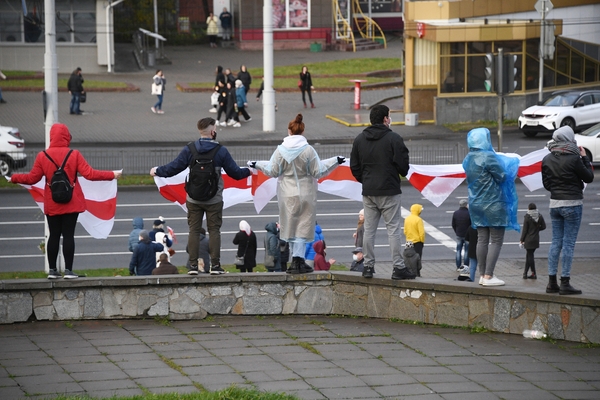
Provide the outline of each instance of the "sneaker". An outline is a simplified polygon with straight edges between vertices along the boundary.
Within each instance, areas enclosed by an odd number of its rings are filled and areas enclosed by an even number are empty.
[[[234,128],[238,128],[242,126],[241,125],[240,122],[237,122],[234,124],[233,125]]]
[[[483,276],[480,276],[479,283],[479,285],[482,285],[483,284],[483,280],[484,280]]]
[[[236,123],[235,120],[231,119],[226,123],[226,126],[231,126],[235,124]]]
[[[224,274],[225,272],[221,267],[220,265],[215,265],[217,266],[211,266],[210,270],[210,274],[213,275],[217,275]]]
[[[456,270],[456,272],[461,272],[461,270],[466,266],[462,265],[460,266],[458,266]]]
[[[49,272],[48,277],[46,278],[51,279],[58,279],[62,278],[62,275],[55,269],[51,269]]]
[[[487,279],[483,278],[482,286],[500,286],[505,285],[505,282],[499,279],[495,276],[491,277],[493,278]]]
[[[374,267],[369,267],[365,266],[363,271],[362,276],[365,278],[373,278],[374,272],[375,274]]]
[[[156,107],[151,107],[151,111],[154,113],[155,113],[158,111],[154,108]]]
[[[217,113],[217,109],[218,108],[214,107],[210,109],[209,112],[212,113]]]
[[[470,276],[470,268],[466,266],[463,267],[463,268],[459,270],[459,276]]]
[[[70,270],[65,270],[64,277],[66,279],[75,279],[79,277],[78,275],[74,273]]]
[[[189,275],[198,275],[199,273],[198,267],[193,265],[187,273]]]
[[[414,279],[417,277],[411,273],[407,268],[397,269],[399,268],[394,268],[392,276],[393,281],[394,280],[405,280]]]
[[[157,113],[160,114],[164,114],[164,111],[162,110],[157,110]]]
[[[245,122],[250,122],[252,119],[252,117],[251,117],[247,119],[246,118]]]

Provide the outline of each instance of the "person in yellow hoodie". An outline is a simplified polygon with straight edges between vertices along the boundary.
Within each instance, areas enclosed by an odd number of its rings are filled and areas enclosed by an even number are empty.
[[[409,241],[413,243],[415,251],[417,252],[422,260],[422,253],[424,245],[425,240],[425,236],[424,223],[420,215],[423,209],[423,206],[419,204],[413,204],[410,209],[411,215],[405,218],[404,225],[404,233],[406,237],[406,241]]]

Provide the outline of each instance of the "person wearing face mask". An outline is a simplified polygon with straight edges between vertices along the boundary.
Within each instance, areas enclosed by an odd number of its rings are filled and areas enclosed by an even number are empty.
[[[362,247],[357,247],[352,251],[353,255],[353,261],[350,268],[351,271],[361,272],[362,273],[364,269],[364,258],[363,251]]]
[[[156,268],[156,253],[163,251],[164,247],[162,244],[151,241],[147,230],[142,230],[139,235],[139,242],[132,255],[129,266],[130,275],[142,276],[147,275],[152,275],[152,271]]]
[[[190,146],[194,146],[196,151],[200,155],[213,152],[212,161],[218,176],[218,189],[215,195],[209,199],[200,201],[193,199],[188,193],[185,200],[188,212],[188,224],[189,230],[188,245],[190,268],[188,275],[198,275],[199,239],[203,220],[206,213],[207,228],[209,236],[210,265],[210,274],[215,275],[224,273],[220,263],[221,230],[223,215],[223,194],[224,184],[221,173],[222,169],[233,179],[240,180],[248,177],[251,173],[248,168],[240,168],[236,163],[227,149],[216,141],[217,134],[215,130],[216,120],[209,117],[198,120],[197,127],[200,134],[200,138],[184,147],[174,161],[166,165],[158,167],[153,167],[150,171],[150,176],[170,177],[178,174],[190,166],[195,159],[195,155],[191,151]]]

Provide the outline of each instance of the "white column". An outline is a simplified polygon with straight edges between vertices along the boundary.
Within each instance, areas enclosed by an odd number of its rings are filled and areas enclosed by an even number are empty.
[[[264,79],[263,102],[263,131],[268,132],[275,132],[275,96],[273,88],[273,39],[272,10],[272,0],[264,0],[263,13],[263,59]]]

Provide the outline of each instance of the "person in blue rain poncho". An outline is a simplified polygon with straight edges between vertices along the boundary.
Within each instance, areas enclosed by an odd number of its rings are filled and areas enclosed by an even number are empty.
[[[469,151],[462,164],[465,171],[468,187],[470,216],[473,228],[477,229],[478,236],[477,247],[477,257],[480,276],[479,283],[484,286],[498,286],[505,285],[503,281],[494,276],[494,271],[504,239],[505,229],[521,230],[517,220],[518,197],[516,192],[515,181],[519,165],[519,158],[498,154],[493,150],[489,130],[485,128],[477,128],[470,131],[467,136]]]
[[[321,160],[313,147],[309,145],[303,134],[304,126],[302,114],[298,114],[288,125],[288,135],[273,153],[269,161],[249,161],[248,166],[262,171],[266,176],[278,178],[277,193],[279,211],[280,233],[280,239],[289,242],[292,255],[292,262],[286,272],[292,274],[312,272],[312,268],[305,265],[305,243],[314,241],[317,198],[317,179],[326,176],[340,164],[344,163],[345,158],[340,156]]]

